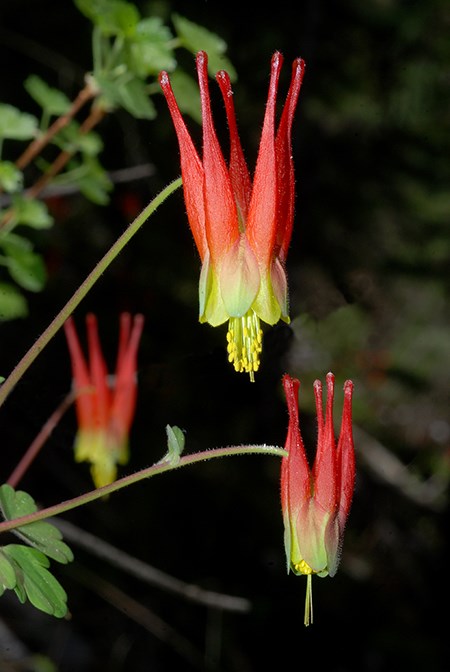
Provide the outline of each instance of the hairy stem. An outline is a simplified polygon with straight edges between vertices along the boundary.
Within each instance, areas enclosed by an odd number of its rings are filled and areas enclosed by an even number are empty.
[[[159,474],[193,464],[217,458],[238,455],[261,454],[272,455],[280,457],[286,456],[286,451],[280,447],[269,446],[265,445],[253,445],[235,446],[213,449],[181,457],[179,461],[175,464],[169,461],[161,461],[152,466],[117,480],[110,484],[71,499],[22,517],[0,523],[0,533],[15,529],[21,526],[63,513],[111,494],[123,488]]]

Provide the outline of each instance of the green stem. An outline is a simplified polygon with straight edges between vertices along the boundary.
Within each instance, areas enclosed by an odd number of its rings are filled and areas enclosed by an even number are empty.
[[[163,189],[144,209],[127,228],[122,235],[118,238],[57,315],[19,362],[0,388],[0,407],[10,392],[36,358],[57,332],[104,272],[144,223],[166,199],[170,195],[181,186],[182,182],[181,178],[177,178]]]
[[[286,456],[286,451],[280,447],[263,445],[234,446],[209,450],[184,456],[175,464],[168,461],[162,461],[152,466],[117,480],[110,484],[71,499],[22,517],[0,523],[0,533],[4,532],[50,517],[58,515],[106,496],[128,486],[150,477],[189,465],[215,458],[238,455],[258,454],[274,455],[280,457]]]

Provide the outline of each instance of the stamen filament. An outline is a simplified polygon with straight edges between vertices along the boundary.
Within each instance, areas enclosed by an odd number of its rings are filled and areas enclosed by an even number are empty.
[[[306,627],[313,623],[313,611],[312,588],[312,573],[307,575],[307,584],[305,601],[304,624]]]
[[[315,572],[308,564],[303,558],[300,562],[296,563],[293,567],[294,571],[298,574],[302,574],[306,575],[307,579],[306,595],[305,600],[304,623],[305,626],[308,626],[313,623],[313,611],[312,588],[312,577]]]

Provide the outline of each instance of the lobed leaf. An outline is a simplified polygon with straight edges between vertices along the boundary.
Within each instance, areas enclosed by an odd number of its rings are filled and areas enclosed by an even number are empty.
[[[134,4],[121,0],[75,0],[75,3],[79,10],[93,22],[101,31],[104,35],[111,36],[122,36],[126,37],[131,35],[135,32],[140,16],[138,10]]]
[[[55,526],[45,521],[37,521],[20,526],[12,531],[19,537],[46,555],[58,562],[65,564],[73,560],[73,554],[71,550],[62,540],[62,535],[59,529]],[[37,509],[36,505],[32,497],[27,493],[23,491],[15,491],[9,484],[5,484],[0,487],[0,507],[5,519],[10,520],[34,513]]]
[[[27,598],[38,609],[57,618],[65,617],[67,610],[67,594],[55,577],[48,571],[49,561],[45,554],[36,549],[16,544],[11,544],[1,549],[3,557],[7,559],[15,575],[15,584],[13,588],[20,602],[24,603]]]
[[[137,26],[136,33],[126,46],[127,60],[130,69],[139,77],[144,78],[149,75],[156,75],[162,70],[172,71],[176,66],[176,60],[174,56],[172,43],[173,37],[169,28],[163,24],[162,20],[158,17],[149,17],[140,21]]]
[[[0,189],[8,193],[12,193],[21,190],[23,186],[23,175],[20,169],[18,169],[11,161],[0,161]]]
[[[26,225],[34,229],[47,229],[51,227],[53,223],[53,217],[49,214],[47,206],[41,201],[24,198],[20,196],[13,197],[14,214],[17,225],[18,224]]]
[[[13,564],[11,562],[3,551],[2,547],[0,547],[0,597],[6,589],[13,589],[16,585],[16,575]]]
[[[24,81],[24,87],[33,99],[47,112],[51,115],[61,116],[67,113],[71,106],[71,102],[65,94],[57,89],[51,87],[37,75],[31,75]]]
[[[17,288],[12,285],[5,282],[0,282],[0,322],[24,317],[28,314],[27,301]]]
[[[109,201],[109,193],[113,186],[111,181],[107,173],[96,159],[86,156],[83,161],[80,171],[76,179],[76,183],[81,193],[87,198],[93,202],[100,205],[106,205]]]
[[[11,277],[15,280],[18,285],[27,290],[35,292],[41,291],[45,285],[46,277],[46,271],[44,263],[40,255],[29,249],[22,249],[12,246],[3,241],[3,247],[8,252],[7,266]]]
[[[34,138],[38,129],[38,122],[36,118],[30,114],[22,112],[13,106],[6,104],[0,104],[0,139],[5,139],[28,140]]]
[[[178,35],[183,46],[194,54],[201,50],[205,51],[208,55],[208,69],[211,76],[215,76],[216,72],[222,69],[227,71],[232,82],[237,79],[237,73],[228,58],[224,55],[227,48],[226,42],[220,36],[193,22],[177,14],[173,14],[172,19]]]

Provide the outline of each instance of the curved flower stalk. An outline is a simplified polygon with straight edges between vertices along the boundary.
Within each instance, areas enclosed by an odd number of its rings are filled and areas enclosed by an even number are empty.
[[[293,62],[291,82],[279,124],[275,131],[275,113],[278,84],[283,58],[278,51],[272,57],[269,90],[258,156],[253,181],[248,170],[238,134],[230,79],[226,71],[219,71],[216,76],[224,101],[230,138],[230,157],[227,165],[217,138],[212,115],[208,83],[207,54],[201,50],[197,55],[196,62],[200,90],[203,128],[203,155],[200,159],[179,110],[167,72],[161,72],[159,80],[168,105],[179,143],[185,203],[190,226],[202,263],[199,287],[199,319],[216,327],[228,321],[228,356],[236,371],[249,373],[252,381],[259,366],[262,347],[262,332],[260,320],[272,326],[281,319],[289,323],[287,286],[285,263],[292,232],[294,209],[294,170],[291,152],[291,129],[305,67],[304,61],[299,58]]]
[[[344,385],[344,401],[340,434],[337,447],[335,443],[333,420],[334,375],[327,373],[327,394],[325,418],[323,413],[322,384],[316,379],[314,387],[318,424],[317,450],[313,467],[309,467],[299,427],[298,400],[299,381],[285,374],[283,381],[289,415],[289,425],[285,448],[289,455],[282,458],[281,477],[281,500],[285,531],[284,538],[288,572],[306,575],[308,580],[305,608],[305,626],[313,621],[311,578],[314,573],[321,577],[334,576],[338,567],[343,542],[344,530],[353,495],[355,476],[355,462],[352,429],[352,404],[353,382],[348,380]]]
[[[71,359],[74,389],[77,394],[75,401],[76,412],[79,426],[74,446],[76,462],[87,461],[91,463],[91,473],[96,488],[111,484],[117,477],[117,464],[122,465],[128,461],[128,438],[135,411],[137,390],[137,352],[144,324],[144,317],[138,313],[133,320],[129,313],[122,313],[120,317],[120,331],[117,361],[115,375],[109,377],[101,348],[96,317],[89,313],[86,318],[89,364],[85,359],[76,333],[74,321],[71,317],[64,323],[64,327]]]

